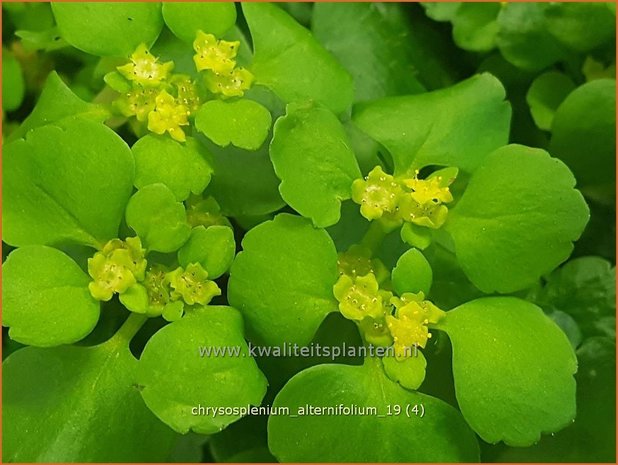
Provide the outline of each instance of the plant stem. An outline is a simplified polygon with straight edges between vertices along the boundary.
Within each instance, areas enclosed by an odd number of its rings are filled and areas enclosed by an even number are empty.
[[[124,343],[124,344],[128,345],[131,340],[143,325],[149,318],[145,315],[138,314],[132,312],[112,338],[111,340]]]
[[[375,220],[371,222],[371,223],[369,228],[361,240],[360,244],[365,247],[369,249],[374,256],[386,235],[386,234],[379,220]]]

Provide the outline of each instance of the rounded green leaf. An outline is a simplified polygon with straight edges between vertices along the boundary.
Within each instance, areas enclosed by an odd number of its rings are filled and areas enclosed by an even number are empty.
[[[421,250],[425,250],[432,242],[432,233],[430,229],[407,222],[401,227],[400,234],[402,241]]]
[[[337,303],[331,290],[338,278],[337,253],[334,244],[325,230],[314,228],[309,220],[288,214],[278,214],[274,220],[262,223],[248,232],[242,241],[243,251],[238,254],[231,269],[228,290],[230,304],[241,311],[246,320],[248,333],[253,339],[270,344],[297,343],[301,345],[310,342],[322,320],[330,313],[337,310]]]
[[[555,432],[570,424],[575,416],[575,397],[576,385],[573,376],[577,369],[576,357],[566,336],[553,321],[544,314],[541,309],[526,301],[510,297],[494,297],[475,300],[462,305],[449,312],[439,327],[448,333],[453,347],[453,370],[457,400],[462,413],[468,423],[484,441],[491,443],[503,441],[508,445],[526,447],[539,441],[541,433]]]
[[[12,251],[2,266],[3,278],[2,298],[3,304],[3,325],[9,327],[9,337],[23,344],[46,347],[72,343],[81,340],[93,330],[99,318],[99,303],[92,298],[88,290],[89,278],[69,256],[55,249],[44,246],[28,246]]]
[[[208,278],[213,280],[224,274],[230,267],[234,258],[235,252],[235,246],[234,233],[231,227],[215,225],[207,228],[200,226],[193,229],[188,240],[178,251],[178,260],[181,266],[185,267],[191,263],[200,263],[204,269],[208,272]]]
[[[282,9],[271,3],[243,3],[242,8],[252,36],[255,56],[251,70],[255,75],[256,83],[266,86],[286,102],[308,99],[312,99],[326,106],[337,114],[347,109],[352,102],[353,94],[352,78],[347,72],[315,39],[310,32],[299,24]]]
[[[340,220],[341,201],[351,198],[351,187],[353,180],[362,176],[348,140],[345,130],[335,115],[325,108],[306,104],[288,104],[286,116],[277,120],[270,148],[270,155],[277,175],[282,180],[279,189],[284,200],[303,216],[311,218],[316,226],[323,227],[331,226]]]
[[[579,52],[586,52],[608,43],[615,43],[616,20],[615,10],[611,11],[609,2],[586,2],[560,3],[556,2],[548,4],[545,14],[548,31],[563,44]]]
[[[472,462],[480,460],[477,440],[457,410],[437,398],[404,389],[386,377],[379,361],[370,359],[362,366],[323,364],[305,370],[292,378],[278,394],[272,408],[288,407],[289,414],[270,417],[268,427],[270,450],[280,462]],[[353,406],[364,411],[366,416],[339,414],[310,414],[307,407],[330,408],[335,412],[341,407],[348,408]],[[413,413],[414,405],[418,414]]]
[[[276,461],[268,449],[266,426],[268,418],[265,416],[259,416],[253,415],[245,418],[231,425],[223,431],[208,438],[208,447],[214,461],[221,463],[275,463]],[[200,453],[199,461],[202,457]]]
[[[400,295],[407,292],[417,293],[422,291],[427,297],[431,287],[433,274],[432,269],[429,263],[422,253],[418,249],[412,248],[404,253],[398,260],[391,277],[394,290]]]
[[[559,106],[567,96],[575,87],[573,81],[565,74],[555,71],[550,71],[539,76],[533,81],[526,95],[526,100],[530,108],[531,114],[537,126],[542,129],[549,130],[551,127],[555,112]]]
[[[211,100],[202,105],[195,118],[195,128],[205,134],[208,138],[221,147],[227,147],[230,143],[237,147],[249,150],[258,150],[268,135],[272,121],[270,112],[262,105],[252,100],[242,99],[231,102],[227,102],[220,100]]]
[[[466,80],[452,87],[418,95],[387,98],[355,107],[354,121],[357,126],[388,149],[393,158],[395,174],[400,174],[429,165],[455,166],[464,171],[471,172],[475,170],[488,153],[507,143],[510,123],[510,105],[505,100],[505,91],[500,81],[488,74],[481,74]]]
[[[497,21],[498,14],[502,7],[501,3],[495,2],[489,2],[485,3],[477,2],[462,2],[451,20],[453,24],[453,38],[456,44],[463,49],[478,52],[486,52],[492,50],[495,46],[496,38],[499,28]]]
[[[419,81],[421,72],[420,67],[421,62],[419,50],[415,45],[414,29],[408,18],[408,11],[404,5],[393,3],[359,3],[316,2],[313,8],[311,27],[316,38],[328,51],[332,53],[354,78],[355,101],[367,101],[394,95],[404,95],[424,92],[424,87]]]
[[[143,42],[149,47],[155,42],[163,26],[160,3],[132,2],[73,2],[69,3],[59,2],[53,2],[52,7],[58,27],[63,39],[76,48],[93,55],[127,57]]]
[[[215,306],[196,308],[181,319],[170,324],[158,331],[147,343],[138,364],[137,380],[141,388],[141,394],[147,406],[164,422],[176,431],[184,434],[190,430],[203,434],[211,434],[219,431],[240,418],[241,414],[224,412],[217,414],[210,413],[210,409],[245,408],[249,405],[259,405],[266,391],[267,381],[248,352],[248,348],[243,336],[243,325],[241,315],[232,307]],[[218,353],[229,349],[237,353]]]
[[[47,78],[34,108],[30,114],[15,131],[10,134],[9,141],[15,140],[24,136],[29,130],[48,124],[57,122],[69,116],[77,116],[95,121],[102,122],[110,115],[104,107],[97,104],[87,103],[74,94],[72,90],[65,84],[59,76],[56,71],[52,71]]]
[[[223,36],[236,23],[236,9],[234,3],[218,2],[164,2],[162,8],[163,17],[167,26],[178,38],[191,43],[195,40],[197,31],[201,30],[219,37]]]
[[[427,16],[436,21],[452,21],[457,11],[461,6],[463,2],[421,2]]]
[[[133,184],[134,167],[133,158],[127,145],[114,131],[101,124],[74,117],[29,131],[25,139],[18,139],[4,146],[3,155],[3,240],[11,245],[18,246],[34,244],[53,244],[76,243],[97,247],[116,236]]]
[[[616,81],[612,79],[601,79],[584,84],[571,93],[557,109],[552,126],[551,153],[562,160],[571,168],[584,195],[607,204],[615,204],[616,176]]]
[[[186,212],[183,204],[176,201],[174,193],[163,184],[152,184],[141,189],[132,196],[126,208],[126,222],[144,242],[144,244],[149,250],[163,252],[172,252],[177,250],[186,242],[192,230],[186,220]]]
[[[268,154],[268,145],[263,146],[258,152],[248,151],[231,146],[224,149],[220,149],[212,144],[208,146],[213,155],[212,162],[214,176],[206,192],[216,198],[221,208],[221,212],[227,216],[251,216],[264,215],[281,209],[285,204],[278,191],[279,180],[276,176]]]
[[[134,378],[137,362],[130,353],[128,345],[117,339],[113,339],[105,344],[93,347],[64,346],[50,349],[26,348],[17,351],[7,358],[3,364],[3,460],[9,462],[67,462],[72,463],[111,462],[161,462],[167,460],[176,435],[148,410],[140,396]]]
[[[616,459],[616,430],[615,426],[616,410],[616,344],[614,338],[594,337],[585,340],[577,350],[578,370],[576,375],[577,387],[577,414],[574,423],[557,434],[543,437],[539,444],[528,448],[505,448],[496,458],[498,462],[520,463],[525,462],[546,463],[550,462],[573,463],[614,463]]]
[[[516,2],[509,2],[502,7],[498,16],[499,32],[497,38],[497,45],[504,58],[514,65],[525,70],[534,71],[540,70],[562,59],[566,53],[564,46],[549,32],[546,17],[546,11],[549,7],[549,3],[539,2],[520,3]]]
[[[2,107],[3,111],[12,111],[20,107],[23,100],[25,91],[25,83],[20,64],[9,50],[3,48],[2,55]]]
[[[135,160],[135,186],[139,189],[151,184],[158,183],[164,184],[174,193],[176,200],[181,201],[186,199],[192,194],[201,194],[210,181],[212,170],[203,153],[205,149],[192,138],[187,138],[186,142],[182,144],[168,137],[152,135],[146,135],[140,139],[133,145],[132,150]]]
[[[588,220],[589,210],[580,192],[574,189],[575,181],[571,172],[561,161],[551,157],[545,151],[518,145],[509,145],[493,152],[473,175],[463,196],[458,203],[449,213],[449,218],[445,226],[454,240],[457,258],[469,279],[482,291],[508,293],[529,287],[539,278],[567,259],[573,249],[573,242],[579,238]]]
[[[387,356],[382,359],[385,373],[393,381],[398,383],[405,388],[415,390],[419,388],[424,381],[427,362],[422,352],[417,351],[415,355],[398,361],[394,356]]]

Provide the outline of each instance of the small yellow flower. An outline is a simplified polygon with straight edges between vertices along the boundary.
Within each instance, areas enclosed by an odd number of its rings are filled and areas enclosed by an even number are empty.
[[[340,274],[345,274],[353,278],[366,275],[372,272],[376,277],[378,283],[382,283],[389,277],[389,273],[385,266],[379,258],[371,258],[371,251],[365,247],[358,245],[353,245],[345,252],[338,253],[338,267]]]
[[[393,176],[385,173],[380,166],[376,166],[364,179],[358,179],[353,182],[352,187],[352,200],[361,206],[360,212],[366,219],[371,220],[379,219],[384,215],[389,213],[393,214],[396,212],[399,199],[403,192],[400,186],[396,181]]]
[[[422,205],[429,204],[448,203],[452,201],[453,197],[450,191],[449,187],[445,187],[441,186],[441,177],[436,177],[425,179],[419,179],[415,176],[414,178],[405,179],[404,183],[410,190],[410,196],[418,203]]]
[[[244,68],[235,68],[228,72],[219,73],[213,72],[208,72],[205,76],[206,85],[209,91],[214,94],[221,94],[224,98],[231,97],[239,97],[244,95],[244,92],[250,88],[254,80],[253,74]]]
[[[147,120],[149,114],[155,107],[155,100],[158,93],[158,90],[154,88],[146,88],[138,87],[131,90],[114,102],[115,107],[119,110],[122,115],[128,117],[135,116],[139,122],[143,122]]]
[[[369,343],[378,346],[389,346],[393,344],[393,340],[384,318],[380,319],[376,319],[369,317],[367,317],[360,321],[360,328],[364,338]]]
[[[419,347],[424,348],[428,340],[431,336],[427,325],[431,323],[436,323],[444,317],[445,313],[429,301],[424,300],[424,294],[420,291],[418,294],[408,293],[403,294],[401,298],[393,297],[390,302],[396,307],[395,316],[387,315],[386,322],[389,330],[393,338],[396,358],[400,359],[412,356],[414,352],[414,347]]]
[[[191,305],[197,304],[206,305],[216,296],[221,295],[221,290],[214,281],[208,279],[208,274],[199,263],[194,264],[189,264],[184,270],[180,267],[166,275],[172,289],[171,296],[172,300],[178,300],[182,299],[186,304]]]
[[[414,355],[415,346],[425,348],[428,339],[432,337],[426,325],[421,324],[415,320],[411,320],[403,317],[399,318],[390,315],[386,315],[386,320],[388,328],[392,336],[393,340],[396,358],[399,359],[407,358]]]
[[[399,214],[403,220],[409,222],[422,226],[434,229],[440,228],[446,220],[448,212],[448,208],[444,205],[431,203],[425,204],[418,204],[411,195],[405,195],[400,199],[399,208]]]
[[[445,186],[441,176],[430,177],[426,179],[418,179],[418,170],[414,177],[402,180],[408,190],[400,197],[399,206],[399,213],[402,219],[409,222],[423,226],[436,229],[442,226],[446,220],[448,212],[448,208],[443,204],[453,201],[453,197],[447,184]]]
[[[189,124],[188,119],[188,109],[183,105],[177,104],[173,96],[172,96],[164,90],[157,95],[155,102],[155,109],[148,114],[148,129],[157,134],[163,134],[167,131],[173,139],[182,142],[186,141],[186,137],[184,132],[181,127]]]
[[[122,294],[139,280],[143,279],[146,266],[145,252],[138,237],[133,237],[123,241],[119,239],[113,239],[106,243],[102,250],[96,253],[93,257],[88,259],[88,272],[93,280],[89,284],[90,293],[96,300],[109,301],[115,293]]]
[[[235,59],[240,43],[239,41],[230,42],[223,40],[217,40],[214,35],[205,33],[201,30],[197,32],[197,36],[193,44],[194,49],[196,53],[193,58],[198,71],[210,70],[216,73],[226,73],[232,71],[236,65]]]
[[[384,303],[389,301],[392,295],[390,292],[379,289],[379,285],[374,274],[370,273],[364,276],[358,276],[354,278],[347,275],[341,275],[339,279],[333,288],[333,292],[339,303],[339,309],[345,318],[357,321],[361,321],[366,317],[377,319],[383,318],[385,313],[385,307]]]
[[[200,98],[195,83],[191,80],[189,76],[177,74],[179,75],[174,75],[170,81],[176,89],[177,103],[186,107],[190,114],[195,113],[201,104]]]
[[[117,67],[118,71],[129,81],[133,81],[145,87],[156,87],[160,85],[162,81],[167,79],[174,66],[173,62],[159,63],[158,58],[153,56],[148,50],[145,44],[140,44],[130,58],[130,62],[125,65]]]

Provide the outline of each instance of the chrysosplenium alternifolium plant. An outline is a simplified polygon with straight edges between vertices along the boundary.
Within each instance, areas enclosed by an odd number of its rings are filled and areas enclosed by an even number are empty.
[[[611,269],[593,258],[553,271],[545,288],[538,284],[570,256],[589,219],[589,208],[569,167],[543,149],[510,143],[511,108],[500,80],[487,72],[446,83],[397,63],[411,45],[386,41],[380,31],[407,28],[401,21],[385,29],[384,7],[401,16],[401,5],[315,5],[312,34],[277,5],[250,2],[241,6],[248,29],[238,28],[235,5],[225,3],[53,3],[48,35],[26,31],[19,36],[49,50],[45,37],[57,35],[61,47],[89,65],[97,91],[87,103],[55,72],[50,73],[31,115],[5,137],[3,241],[12,248],[3,265],[3,323],[11,339],[27,346],[12,353],[4,363],[4,460],[13,461],[166,461],[179,433],[215,434],[242,426],[247,407],[263,405],[291,413],[268,418],[266,455],[282,461],[418,462],[479,461],[479,440],[524,448],[572,424],[576,414],[576,345],[566,323],[557,324],[534,302],[552,306],[577,269],[589,269],[607,291]],[[254,358],[246,341],[266,349],[314,343],[372,348],[368,355],[335,360]],[[376,407],[376,414],[367,417],[294,415],[303,405]],[[506,58],[523,53],[503,34],[500,49]],[[547,108],[531,103],[536,121],[547,122]],[[587,183],[586,197],[598,199],[607,191]],[[457,23],[447,12],[427,6],[430,15]],[[203,347],[238,350],[204,357]],[[615,92],[606,78],[598,88],[594,92]],[[213,455],[225,436],[211,436]],[[603,325],[581,318],[593,333]],[[505,15],[520,5],[495,6]],[[197,406],[221,410],[200,415]]]

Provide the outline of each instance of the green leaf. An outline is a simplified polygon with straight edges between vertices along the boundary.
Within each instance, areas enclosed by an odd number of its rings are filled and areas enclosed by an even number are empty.
[[[526,95],[526,100],[530,108],[531,114],[536,124],[541,129],[550,130],[554,116],[557,109],[567,96],[575,87],[573,81],[565,74],[555,71],[550,71],[539,76],[533,81]]]
[[[579,52],[586,52],[594,49],[606,43],[615,41],[615,11],[610,10],[609,3],[602,2],[596,3],[588,3],[579,2],[575,3],[556,3],[548,4],[545,13],[547,30],[563,44]]]
[[[231,227],[214,225],[207,228],[200,226],[193,229],[188,240],[178,251],[178,260],[181,266],[185,267],[191,263],[200,263],[204,269],[208,272],[208,278],[213,280],[224,274],[230,267],[234,258],[235,252],[234,232]]]
[[[112,89],[120,93],[125,93],[131,91],[131,82],[126,79],[120,72],[116,71],[112,71],[105,74],[103,78],[105,83]]]
[[[54,20],[49,3],[25,3],[5,4],[2,7],[3,13],[7,14],[9,20],[17,30],[26,30],[37,31],[44,30],[53,26]]]
[[[402,227],[400,231],[401,239],[406,243],[421,250],[425,250],[432,242],[432,234],[429,228],[422,227],[415,224],[406,222]]]
[[[355,107],[354,122],[365,132],[388,149],[393,158],[396,175],[428,165],[453,166],[467,172],[473,172],[490,152],[507,143],[511,113],[509,104],[504,101],[505,91],[499,81],[489,74],[478,75],[449,88],[418,95],[388,98]]]
[[[457,257],[466,274],[477,287],[487,293],[496,292],[507,293],[530,287],[541,276],[549,272],[569,257],[573,249],[573,242],[579,238],[588,220],[589,210],[580,192],[574,189],[575,181],[572,174],[565,165],[542,150],[518,145],[509,145],[493,152],[472,177],[462,198],[450,212],[445,227],[454,240]]]
[[[9,50],[3,48],[2,53],[2,107],[3,111],[13,111],[20,107],[24,97],[25,91],[25,83],[20,64]]]
[[[134,373],[138,364],[130,352],[127,344],[113,338],[105,344],[93,347],[64,346],[51,349],[27,348],[19,350],[6,359],[3,365],[3,462],[121,462],[125,461],[144,462],[165,462],[175,436],[172,431],[160,422],[145,406],[134,383]]]
[[[117,236],[120,223],[132,188],[134,167],[130,150],[123,140],[113,131],[104,125],[83,119],[76,118],[63,120],[52,125],[42,126],[30,131],[25,139],[19,139],[4,146],[3,175],[3,197],[4,201],[3,224],[3,240],[11,245],[18,246],[34,244],[53,244],[76,243],[97,247],[108,240]]]
[[[561,311],[575,318],[584,331],[591,335],[600,332],[598,325],[604,318],[615,317],[616,311],[616,268],[608,261],[599,257],[581,257],[569,261],[546,278],[547,282],[544,287],[536,289],[528,297],[548,312]]]
[[[418,249],[412,248],[404,253],[399,259],[395,268],[393,269],[391,278],[394,290],[400,295],[407,292],[417,293],[422,292],[427,296],[430,290],[432,282],[432,268],[423,254]]]
[[[206,192],[216,198],[220,205],[222,213],[227,216],[247,216],[264,215],[276,211],[285,205],[278,191],[279,180],[276,176],[268,154],[268,146],[264,145],[259,151],[253,152],[228,146],[224,151],[212,144],[207,146],[213,156],[211,161],[214,172],[213,178]]]
[[[266,429],[267,417],[254,415],[246,417],[239,421],[231,425],[223,431],[210,437],[208,444],[211,455],[216,462],[231,463],[275,463],[276,461],[268,449],[267,442],[267,433]]]
[[[288,104],[286,116],[278,119],[275,125],[273,138],[270,148],[270,154],[276,173],[282,181],[279,187],[282,197],[288,204],[302,215],[311,218],[316,226],[321,227],[331,226],[340,220],[341,201],[351,198],[351,186],[354,179],[362,177],[359,168],[343,127],[335,115],[325,108],[304,104]]]
[[[418,351],[414,356],[408,357],[402,360],[398,360],[392,356],[387,356],[382,359],[385,374],[393,381],[398,383],[405,388],[415,390],[419,388],[424,381],[427,362],[422,352]]]
[[[63,39],[76,48],[90,54],[101,56],[108,56],[127,57],[142,43],[151,46],[157,38],[163,26],[160,3],[132,2],[128,3],[110,2],[95,3],[91,2],[75,3],[53,2],[52,7],[56,22]]]
[[[77,116],[99,122],[103,122],[109,115],[108,111],[99,105],[85,102],[75,95],[71,89],[66,85],[54,70],[49,75],[45,83],[42,91],[32,112],[10,136],[8,140],[12,141],[25,136],[29,130],[48,124],[57,122],[69,116]]]
[[[460,6],[456,11],[452,19],[453,27],[453,38],[455,43],[460,47],[466,50],[478,52],[486,52],[491,50],[495,47],[496,39],[499,28],[497,21],[498,14],[502,7],[501,3],[495,2],[482,3],[476,2],[467,3],[462,2]]]
[[[259,405],[266,392],[267,381],[249,353],[243,334],[243,323],[240,314],[230,306],[197,307],[180,320],[172,323],[158,331],[147,343],[138,364],[137,379],[142,388],[140,392],[147,406],[164,422],[176,431],[184,434],[190,430],[203,434],[211,434],[219,431],[242,416],[237,414],[211,414],[205,408],[245,408],[249,405]],[[214,349],[238,349],[238,355],[201,354],[207,348]]]
[[[272,407],[288,407],[290,415],[271,415],[268,426],[270,450],[280,462],[474,462],[479,460],[478,444],[475,437],[457,410],[437,398],[403,389],[385,376],[380,361],[367,358],[363,366],[323,364],[305,370],[293,377],[279,393]],[[336,410],[340,406],[348,408],[354,406],[367,412],[369,408],[375,408],[377,413],[364,416],[338,414],[310,414],[307,410],[308,406],[332,408]],[[416,405],[419,412],[418,416],[410,410]],[[401,407],[400,415],[394,414],[396,406]],[[421,403],[426,414],[421,418]],[[406,414],[407,409],[410,413],[410,418]],[[299,414],[304,407],[304,414]]]
[[[543,437],[538,445],[527,448],[507,448],[495,461],[516,463],[527,462],[598,463],[612,463],[616,461],[616,424],[615,420],[616,400],[616,348],[615,341],[608,338],[596,337],[585,340],[577,351],[577,355],[579,367],[576,375],[577,387],[577,415],[572,425],[555,435]]]
[[[502,440],[508,445],[526,447],[539,441],[541,433],[556,432],[571,423],[575,415],[575,381],[573,376],[577,369],[577,360],[566,335],[535,305],[520,299],[509,297],[494,297],[475,300],[462,305],[447,313],[446,319],[438,326],[450,336],[453,348],[453,369],[457,399],[461,411],[468,423],[485,442],[494,443]]]
[[[268,135],[272,121],[270,112],[262,105],[252,100],[241,99],[230,102],[225,102],[221,100],[211,100],[202,105],[195,117],[195,128],[205,134],[208,138],[221,147],[225,147],[230,144],[248,150],[258,150]]]
[[[316,38],[328,51],[332,53],[354,78],[355,101],[367,101],[394,95],[416,94],[424,91],[423,85],[418,81],[419,65],[418,52],[412,36],[413,32],[407,17],[407,11],[403,5],[392,3],[316,3],[313,9],[312,30]]]
[[[219,38],[225,34],[229,29],[233,27],[236,21],[236,9],[234,3],[216,2],[164,2],[162,8],[163,17],[168,28],[179,38],[187,42],[191,43],[195,40],[197,31],[200,30],[214,35]]]
[[[352,102],[353,94],[352,78],[347,72],[314,38],[311,33],[299,24],[279,7],[269,3],[243,3],[242,8],[252,36],[255,54],[252,70],[256,78],[256,83],[266,86],[286,102],[309,99],[313,99],[326,106],[337,114],[346,110]]]
[[[192,194],[198,194],[202,193],[210,181],[212,170],[204,154],[205,148],[192,138],[187,138],[186,142],[181,144],[168,137],[149,134],[141,138],[133,145],[132,150],[135,161],[135,186],[140,189],[150,184],[159,183],[165,184],[175,195],[176,200],[181,201],[185,200]]]
[[[552,137],[550,145],[551,153],[565,162],[574,173],[579,187],[586,196],[606,204],[615,205],[616,177],[616,117],[615,113],[616,99],[616,80],[602,79],[589,82],[576,89],[565,99],[556,112],[552,127]]]
[[[452,21],[457,11],[461,6],[463,2],[446,2],[442,3],[436,2],[421,2],[421,4],[425,10],[427,16],[436,21]]]
[[[497,45],[505,59],[520,68],[531,71],[538,71],[564,58],[566,52],[563,45],[549,32],[545,14],[549,7],[549,3],[517,3],[511,2],[503,6],[498,16],[499,33],[497,37]]]
[[[99,318],[99,303],[92,298],[88,290],[89,278],[69,256],[55,249],[44,246],[30,246],[13,250],[2,265],[3,277],[2,299],[3,303],[3,325],[9,327],[9,337],[23,344],[46,347],[72,343],[81,340],[93,330]]]
[[[231,305],[240,310],[246,320],[248,333],[253,340],[270,344],[297,343],[302,346],[311,340],[323,319],[330,313],[337,310],[337,303],[331,290],[338,278],[337,255],[334,244],[325,230],[314,228],[309,220],[288,214],[278,214],[274,220],[262,223],[247,233],[242,242],[243,251],[238,254],[232,266],[228,288],[228,298]]]
[[[172,191],[163,184],[158,183],[149,185],[141,189],[132,196],[126,208],[126,221],[128,226],[132,228],[143,241],[148,250],[167,253],[176,251],[186,242],[192,230],[186,220],[186,212],[183,204],[177,201]]]

